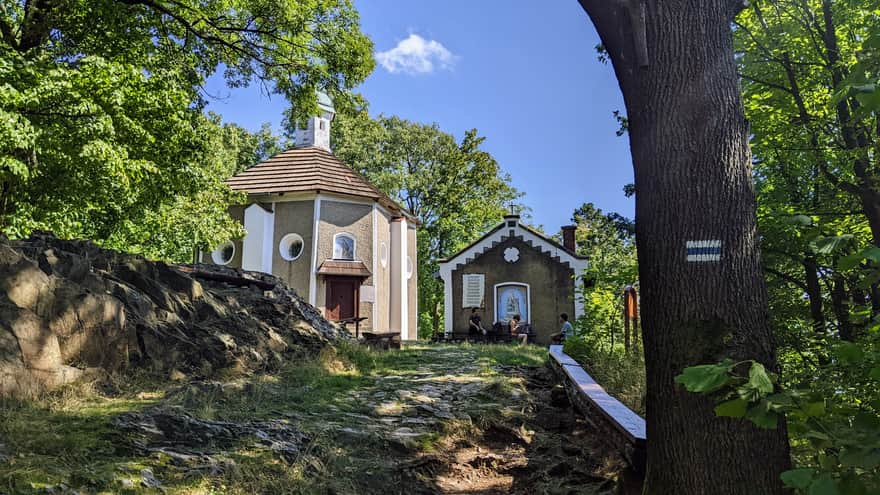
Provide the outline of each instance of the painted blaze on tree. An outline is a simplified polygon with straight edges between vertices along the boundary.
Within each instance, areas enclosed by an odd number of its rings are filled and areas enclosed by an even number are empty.
[[[774,429],[760,429],[745,420],[715,417],[713,400],[686,392],[673,381],[684,368],[729,358],[738,361],[753,359],[771,370],[777,367],[768,319],[766,291],[761,270],[755,228],[755,202],[751,177],[748,129],[744,116],[734,60],[730,23],[743,6],[742,0],[705,0],[636,1],[580,0],[596,27],[611,60],[626,103],[636,191],[636,227],[647,379],[648,468],[646,494],[702,494],[785,493],[779,475],[791,466],[784,421]]]

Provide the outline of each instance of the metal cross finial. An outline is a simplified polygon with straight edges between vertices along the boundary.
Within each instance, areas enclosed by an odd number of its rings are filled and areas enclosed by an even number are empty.
[[[515,204],[512,202],[510,202],[509,207],[511,215],[515,215],[516,214],[515,209]]]

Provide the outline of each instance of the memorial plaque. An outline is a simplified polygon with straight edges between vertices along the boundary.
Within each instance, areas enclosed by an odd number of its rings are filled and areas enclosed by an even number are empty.
[[[485,274],[465,274],[462,276],[463,280],[463,295],[462,299],[464,308],[483,307],[485,288]]]

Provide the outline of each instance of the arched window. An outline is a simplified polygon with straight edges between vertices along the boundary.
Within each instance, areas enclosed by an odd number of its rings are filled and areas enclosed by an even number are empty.
[[[298,234],[294,233],[290,233],[281,238],[279,245],[279,250],[281,257],[287,261],[293,261],[297,259],[302,255],[304,244],[303,238]]]
[[[231,262],[235,255],[235,244],[231,241],[227,241],[216,248],[211,254],[212,261],[218,265],[227,265]]]
[[[351,234],[345,233],[339,233],[334,236],[333,259],[340,260],[354,260],[356,253],[356,240]]]

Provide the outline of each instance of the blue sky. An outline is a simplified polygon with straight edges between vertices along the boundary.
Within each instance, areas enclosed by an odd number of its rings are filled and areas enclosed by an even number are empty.
[[[441,2],[386,0],[354,0],[361,15],[362,30],[373,39],[379,62],[374,72],[359,90],[369,100],[371,114],[383,113],[421,122],[437,122],[440,128],[460,138],[466,129],[475,128],[487,138],[484,146],[512,177],[514,186],[526,193],[524,202],[533,208],[533,222],[552,232],[569,222],[573,209],[585,202],[592,202],[605,211],[615,211],[633,218],[634,201],[623,196],[622,187],[633,179],[627,138],[614,135],[618,126],[611,112],[625,108],[611,68],[598,62],[594,47],[599,41],[592,25],[576,0],[527,1],[475,0],[449,0]],[[226,119],[254,130],[267,121],[278,130],[286,103],[282,97],[262,95],[259,88],[229,89],[218,76],[207,84],[208,93],[222,97],[208,106]]]

